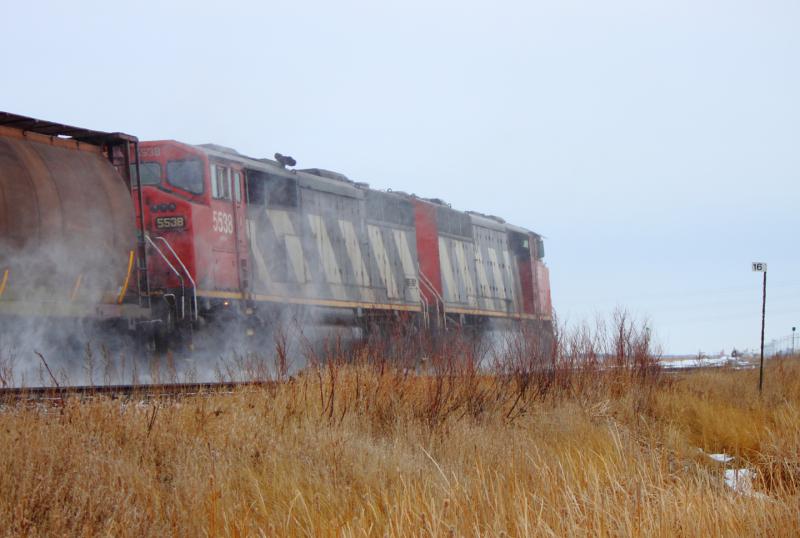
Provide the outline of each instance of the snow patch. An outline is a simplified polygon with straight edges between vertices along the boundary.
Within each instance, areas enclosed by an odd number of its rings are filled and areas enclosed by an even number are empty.
[[[737,368],[752,367],[749,363],[745,361],[725,355],[717,357],[684,359],[667,361],[661,361],[661,366],[666,369],[698,368],[709,367],[713,367],[732,366]]]
[[[709,454],[708,456],[712,459],[718,462],[725,463],[732,462],[735,458],[726,454],[722,453],[719,454]]]
[[[753,484],[753,480],[755,476],[755,472],[747,468],[726,468],[724,471],[724,481],[727,487],[732,491],[741,495],[766,500],[770,497],[762,493],[755,491]],[[711,459],[720,463],[727,464],[735,460],[735,457],[722,453],[715,454],[706,454]],[[702,449],[699,450],[702,454]]]

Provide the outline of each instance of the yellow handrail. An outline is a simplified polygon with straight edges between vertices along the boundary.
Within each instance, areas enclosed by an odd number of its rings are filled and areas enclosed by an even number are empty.
[[[132,249],[130,252],[127,273],[121,290],[117,300],[118,305],[122,303],[128,289],[133,266],[134,262],[134,252]]]
[[[0,297],[2,297],[7,285],[9,275],[9,271],[10,270],[6,269],[3,274],[3,278],[0,282]]]
[[[73,287],[70,296],[70,301],[74,301],[78,294],[82,281],[82,274],[83,273],[79,274]]]

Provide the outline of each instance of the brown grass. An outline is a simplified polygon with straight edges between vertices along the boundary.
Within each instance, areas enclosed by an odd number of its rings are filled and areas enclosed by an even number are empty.
[[[321,362],[276,387],[170,401],[68,400],[64,406],[6,405],[0,415],[0,533],[17,536],[106,535],[121,536],[529,536],[798,536],[800,530],[800,363],[788,359],[768,365],[764,396],[757,395],[757,371],[718,370],[666,376],[651,367],[642,348],[609,339],[617,368],[585,367],[587,348],[599,355],[596,336],[560,338],[558,356],[533,360],[534,352],[522,350],[490,373],[468,360],[455,361],[434,352],[419,375],[363,355],[357,363]],[[723,467],[699,451],[736,454],[739,466],[755,468],[757,497],[733,492],[723,484]],[[646,330],[622,337],[634,345],[650,335]]]

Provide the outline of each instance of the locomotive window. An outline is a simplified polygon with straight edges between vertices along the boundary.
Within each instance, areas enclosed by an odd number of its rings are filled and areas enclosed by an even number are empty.
[[[268,206],[297,207],[297,185],[294,179],[270,175],[265,183],[266,189],[266,200]]]
[[[212,198],[216,199],[219,197],[219,193],[217,179],[217,167],[213,165],[210,167],[211,175],[211,192]]]
[[[238,171],[234,172],[233,179],[234,184],[233,185],[235,200],[237,203],[241,202],[241,175]]]
[[[277,206],[296,207],[298,203],[297,181],[293,179],[276,176],[271,176],[267,184],[267,204],[271,206]]]
[[[141,185],[158,185],[161,181],[161,165],[157,162],[140,162],[139,166],[140,176]],[[136,165],[131,165],[130,177],[135,179],[136,170]]]
[[[536,255],[537,259],[541,259],[545,256],[544,246],[542,238],[537,236],[535,240],[536,240]]]
[[[230,169],[226,168],[220,168],[218,171],[218,179],[222,181],[220,181],[220,197],[226,200],[231,200]]]
[[[231,192],[230,177],[231,179],[230,169],[216,165],[212,165],[211,170],[211,175],[212,197],[216,199],[231,200]]]
[[[526,235],[516,232],[511,232],[509,235],[511,249],[517,258],[524,260],[529,260],[531,254],[529,246],[529,241]]]
[[[192,159],[168,161],[167,166],[167,181],[172,185],[191,193],[198,194],[202,194],[204,190],[203,177],[203,164],[201,160],[192,157]]]
[[[252,170],[247,170],[247,180],[246,184],[247,192],[247,199],[249,203],[266,205],[270,207],[298,207],[298,188],[296,179],[294,178],[276,175],[260,171]]]

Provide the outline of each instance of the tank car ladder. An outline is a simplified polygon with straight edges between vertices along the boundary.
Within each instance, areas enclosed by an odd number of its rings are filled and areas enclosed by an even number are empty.
[[[151,297],[149,281],[147,270],[147,262],[144,215],[144,206],[141,181],[141,174],[139,154],[139,141],[134,137],[133,141],[129,141],[119,149],[123,160],[122,167],[123,173],[131,190],[135,187],[137,192],[135,202],[138,209],[136,216],[137,238],[137,253],[136,258],[138,297],[140,306],[144,306],[145,300],[147,308],[151,308]],[[109,154],[113,163],[115,153],[112,147],[109,147]],[[135,184],[133,175],[135,170]],[[133,155],[130,154],[133,148]]]

